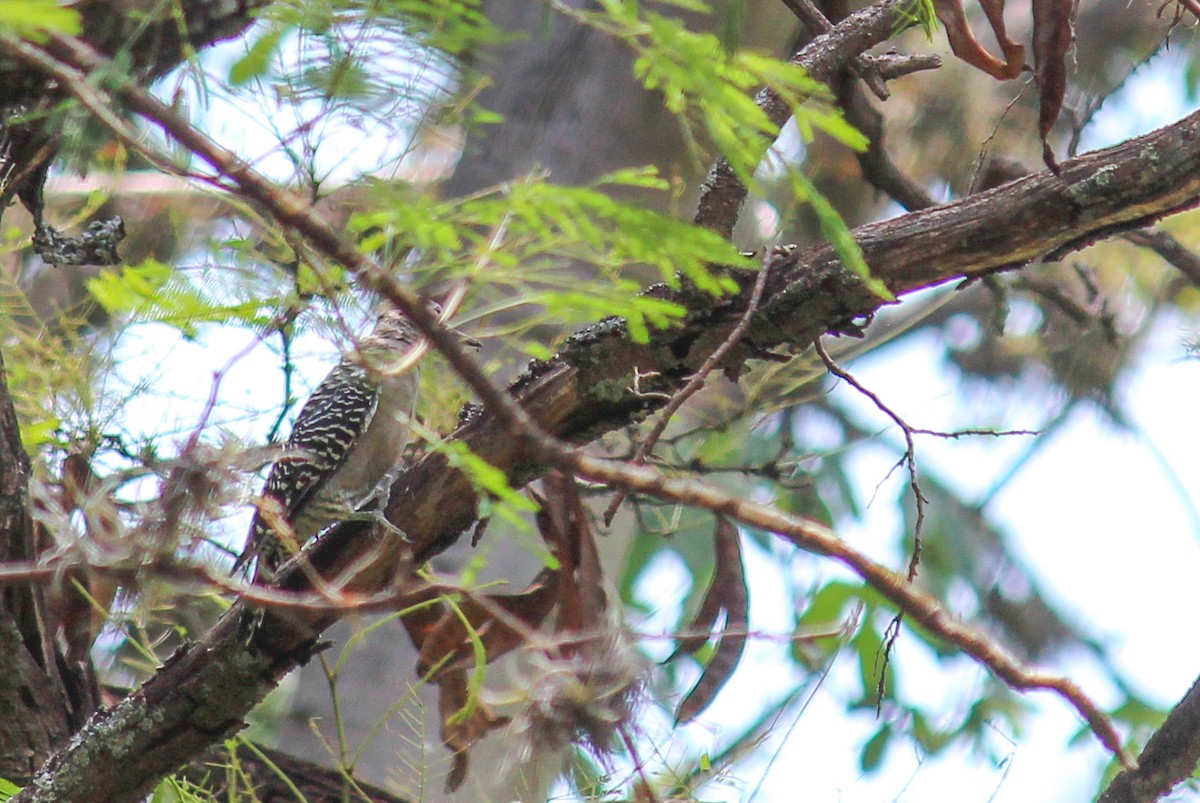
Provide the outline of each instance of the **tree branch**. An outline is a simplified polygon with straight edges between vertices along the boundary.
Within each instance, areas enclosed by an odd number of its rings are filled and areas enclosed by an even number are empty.
[[[0,653],[6,657],[0,661],[0,710],[5,712],[0,730],[0,778],[24,778],[70,735],[71,728],[91,712],[79,709],[91,702],[72,684],[70,674],[63,672],[48,629],[44,591],[40,585],[28,584],[0,589]],[[0,354],[0,561],[26,562],[35,560],[37,550],[28,507],[29,460],[24,450],[2,356]]]
[[[1192,777],[1200,760],[1200,679],[1197,679],[1149,741],[1138,758],[1138,768],[1126,770],[1117,775],[1099,799],[1099,803],[1149,803],[1157,800],[1176,785]]]
[[[635,450],[632,462],[640,464],[644,463],[674,416],[688,400],[704,386],[709,375],[724,359],[727,353],[740,342],[756,311],[767,279],[767,272],[763,267],[757,276],[746,308],[738,322],[723,342],[708,356],[695,374],[689,378],[686,384],[675,393],[662,410],[658,420]],[[602,517],[606,527],[610,525],[626,495],[622,489],[614,495]]]

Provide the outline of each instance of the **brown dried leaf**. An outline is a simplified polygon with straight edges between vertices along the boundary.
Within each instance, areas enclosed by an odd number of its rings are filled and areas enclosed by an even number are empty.
[[[558,599],[557,574],[546,569],[525,591],[517,594],[488,596],[483,599],[466,599],[453,606],[445,599],[435,600],[445,593],[443,589],[431,586],[409,593],[403,602],[413,609],[405,613],[402,622],[419,653],[418,672],[423,675],[433,671],[433,679],[439,687],[439,709],[442,719],[442,741],[454,754],[446,782],[446,790],[451,793],[460,786],[468,771],[468,750],[491,731],[506,725],[510,719],[498,716],[476,696],[471,695],[468,672],[475,660],[474,637],[481,641],[489,663],[525,642],[526,628],[536,628],[550,613]]]
[[[74,510],[82,508],[98,486],[99,480],[91,468],[88,456],[77,452],[68,455],[64,460],[62,468],[62,499],[63,507],[68,510]]]
[[[719,560],[713,577],[697,612],[682,634],[677,635],[677,647],[667,660],[672,660],[681,655],[692,655],[712,638],[712,632],[724,607],[719,588],[718,574],[720,570]]]
[[[444,788],[444,793],[449,794],[454,793],[459,789],[467,774],[469,767],[469,759],[467,750],[453,754],[451,761],[451,768],[446,777]]]
[[[607,604],[593,526],[574,478],[555,472],[542,481],[546,492],[540,500],[539,525],[559,560],[562,581],[557,632],[590,632],[602,626]]]
[[[455,753],[446,783],[447,791],[458,789],[467,774],[469,749],[489,732],[508,723],[508,719],[494,714],[481,700],[471,698],[468,672],[475,659],[475,639],[481,641],[490,662],[527,642],[529,632],[538,629],[557,607],[560,611],[557,629],[578,630],[599,621],[604,601],[594,536],[587,513],[573,479],[556,475],[544,481],[545,493],[533,492],[540,509],[537,519],[543,537],[559,561],[558,570],[546,569],[523,591],[516,594],[467,597],[453,607],[447,600],[415,609],[402,620],[419,653],[418,671],[424,675],[432,670],[438,686],[443,743]],[[429,588],[406,597],[406,604],[415,605],[432,600]]]
[[[561,595],[560,587],[561,573],[544,569],[526,589],[518,594],[489,596],[490,603],[497,606],[508,616],[501,620],[493,619],[483,636],[483,641],[490,661],[503,655],[526,642],[528,633],[541,627],[559,603]]]
[[[420,651],[416,669],[422,677],[437,668],[439,673],[470,663],[472,656],[472,647],[467,627],[450,607],[444,603],[438,605],[439,617],[432,627],[426,628],[419,638],[415,633],[413,628],[409,628],[410,636]],[[471,630],[478,633],[483,625],[471,622]]]
[[[706,616],[713,606],[710,600],[715,599],[717,608],[725,612],[725,626],[718,636],[713,654],[696,684],[681,703],[676,714],[676,723],[684,723],[693,719],[709,706],[720,690],[732,675],[744,651],[748,628],[748,596],[739,534],[735,525],[723,518],[718,518],[715,535],[716,565],[712,581],[697,617]],[[685,648],[682,639],[677,653]],[[712,621],[704,627],[711,628]]]
[[[1047,138],[1060,113],[1065,93],[1067,70],[1067,56],[1072,45],[1075,7],[1073,0],[1033,0],[1033,45],[1036,77],[1039,89],[1039,132],[1043,145],[1043,159],[1048,168],[1057,174],[1059,167]]]
[[[1009,38],[1003,17],[1004,11],[1004,0],[980,0],[980,5],[985,14],[1005,57],[1005,71],[1003,75],[994,77],[1005,80],[1017,77],[1025,66],[1025,47]]]
[[[436,586],[422,586],[406,593],[397,605],[398,609],[404,611],[400,621],[408,633],[414,646],[419,650],[439,623],[445,613],[439,601],[435,601],[445,592]]]
[[[407,615],[404,621],[410,635],[419,651],[418,671],[423,674],[442,663],[446,667],[469,665],[474,661],[473,634],[481,640],[489,663],[525,643],[525,632],[539,627],[551,613],[558,602],[558,573],[545,569],[524,591],[509,595],[486,595],[486,604],[482,600],[466,599],[457,604],[457,611],[446,602],[437,606],[437,620],[431,624],[427,616],[414,617],[411,626]],[[504,616],[498,619],[494,609],[502,611]]]
[[[961,0],[934,0],[935,13],[946,29],[948,40],[954,54],[960,59],[999,80],[1009,80],[1018,76],[1024,66],[1024,47],[1008,37],[1003,18],[1004,0],[979,0],[1005,57],[1003,61],[990,54],[976,39],[967,20]]]

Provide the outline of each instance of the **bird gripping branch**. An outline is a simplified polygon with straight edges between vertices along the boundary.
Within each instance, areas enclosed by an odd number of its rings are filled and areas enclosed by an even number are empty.
[[[278,568],[308,541],[333,524],[352,516],[392,480],[408,440],[419,381],[416,364],[421,354],[421,336],[401,311],[389,310],[380,317],[375,328],[329,372],[302,408],[286,444],[285,453],[271,467],[244,551],[233,565],[235,574],[256,557],[255,581],[270,582]],[[468,344],[479,344],[462,334]]]

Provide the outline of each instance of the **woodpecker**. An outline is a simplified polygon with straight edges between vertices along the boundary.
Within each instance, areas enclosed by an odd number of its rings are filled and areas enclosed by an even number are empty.
[[[285,447],[287,452],[271,467],[245,548],[233,566],[235,574],[257,556],[254,580],[269,582],[276,571],[299,547],[334,523],[348,518],[392,479],[409,436],[410,423],[419,382],[415,364],[420,335],[401,311],[384,312],[371,332],[332,369],[301,409]],[[471,346],[479,343],[458,333]]]

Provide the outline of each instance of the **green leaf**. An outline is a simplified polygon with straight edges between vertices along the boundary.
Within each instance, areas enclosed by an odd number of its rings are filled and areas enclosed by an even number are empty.
[[[894,301],[895,297],[883,282],[873,277],[869,267],[866,263],[860,247],[842,218],[828,201],[816,189],[807,178],[797,171],[790,171],[789,175],[791,180],[793,191],[797,198],[808,203],[816,216],[823,236],[834,248],[846,268],[861,278],[872,292],[885,301]]]
[[[521,344],[521,348],[524,353],[537,360],[548,361],[554,356],[554,351],[550,348],[540,343],[529,341]]]
[[[454,54],[460,54],[476,50],[480,45],[504,40],[505,35],[493,25],[481,8],[480,0],[393,0],[389,3],[391,14],[403,20],[408,34],[421,41],[423,45]]]
[[[834,581],[825,585],[812,599],[800,618],[800,625],[807,627],[821,627],[841,623],[841,618],[847,604],[863,592],[862,586],[840,581]]]
[[[880,766],[886,754],[887,748],[892,737],[892,730],[886,725],[878,730],[864,746],[860,754],[860,767],[863,772],[871,772]]]
[[[82,32],[81,17],[77,10],[60,6],[57,0],[0,0],[0,32],[14,34],[19,37],[38,42],[45,40],[44,32],[50,31],[70,35],[76,35]]]
[[[912,710],[911,715],[912,724],[911,733],[913,738],[927,753],[934,754],[940,751],[950,743],[950,735],[943,731],[937,730],[931,725],[927,716],[921,710]]]
[[[4,778],[0,778],[0,803],[6,803],[22,789]]]
[[[164,779],[156,788],[150,799],[151,803],[216,803],[216,797],[202,785],[197,784],[181,777],[173,776]]]
[[[686,314],[679,304],[638,294],[644,282],[637,270],[650,265],[664,281],[677,286],[682,276],[702,291],[720,296],[737,290],[739,285],[728,273],[713,268],[755,268],[733,245],[711,231],[647,208],[644,203],[615,201],[604,190],[615,186],[657,191],[667,186],[652,169],[635,168],[613,172],[587,187],[557,186],[536,175],[463,200],[438,201],[417,193],[379,186],[375,212],[353,216],[349,228],[360,234],[359,247],[365,251],[383,250],[398,242],[420,250],[422,269],[437,274],[437,280],[486,278],[489,290],[540,308],[548,321],[571,326],[612,316],[626,319],[631,337],[645,343],[652,330],[672,326]],[[590,281],[580,282],[577,265],[587,264],[596,269]]]
[[[857,654],[864,699],[874,699],[878,685],[879,672],[883,670],[884,659],[883,650],[883,641],[881,636],[871,623],[869,613],[864,613],[864,622],[858,634],[852,643]]]
[[[481,108],[474,108],[470,117],[470,122],[475,125],[494,125],[503,123],[505,119],[503,115],[493,111]]]
[[[789,105],[801,131],[810,136],[813,130],[821,130],[845,144],[861,150],[867,141],[846,123],[832,101],[832,94],[795,64],[743,50],[732,50],[739,4],[730,4],[725,37],[688,30],[679,19],[654,13],[637,4],[613,0],[602,0],[603,13],[573,11],[576,19],[624,40],[635,51],[634,74],[646,88],[662,93],[667,108],[681,118],[691,131],[702,128],[719,148],[741,180],[751,185],[755,169],[779,130],[752,98],[762,88],[769,88]]]
[[[611,172],[601,177],[595,182],[595,186],[607,186],[638,187],[666,191],[670,185],[660,176],[656,167],[652,165],[647,165],[640,167],[631,167]]]
[[[474,453],[461,441],[447,442],[436,447],[446,454],[452,466],[464,472],[473,484],[491,496],[494,501],[482,499],[481,503],[487,506],[486,514],[497,514],[515,524],[526,526],[519,514],[523,512],[534,512],[539,508],[534,501],[513,489],[508,483],[506,475],[502,471]]]
[[[63,424],[58,417],[49,416],[38,420],[21,424],[20,429],[21,441],[26,450],[32,453],[42,446],[56,441],[55,435]]]
[[[290,27],[276,26],[268,30],[254,42],[245,55],[231,66],[229,77],[230,83],[236,86],[240,86],[256,78],[262,77],[269,71],[272,60],[278,51],[280,43],[286,33],[290,31]]]
[[[900,22],[901,26],[906,27],[914,21],[922,27],[927,38],[931,41],[937,29],[938,21],[933,0],[913,0],[912,4],[903,10]]]

